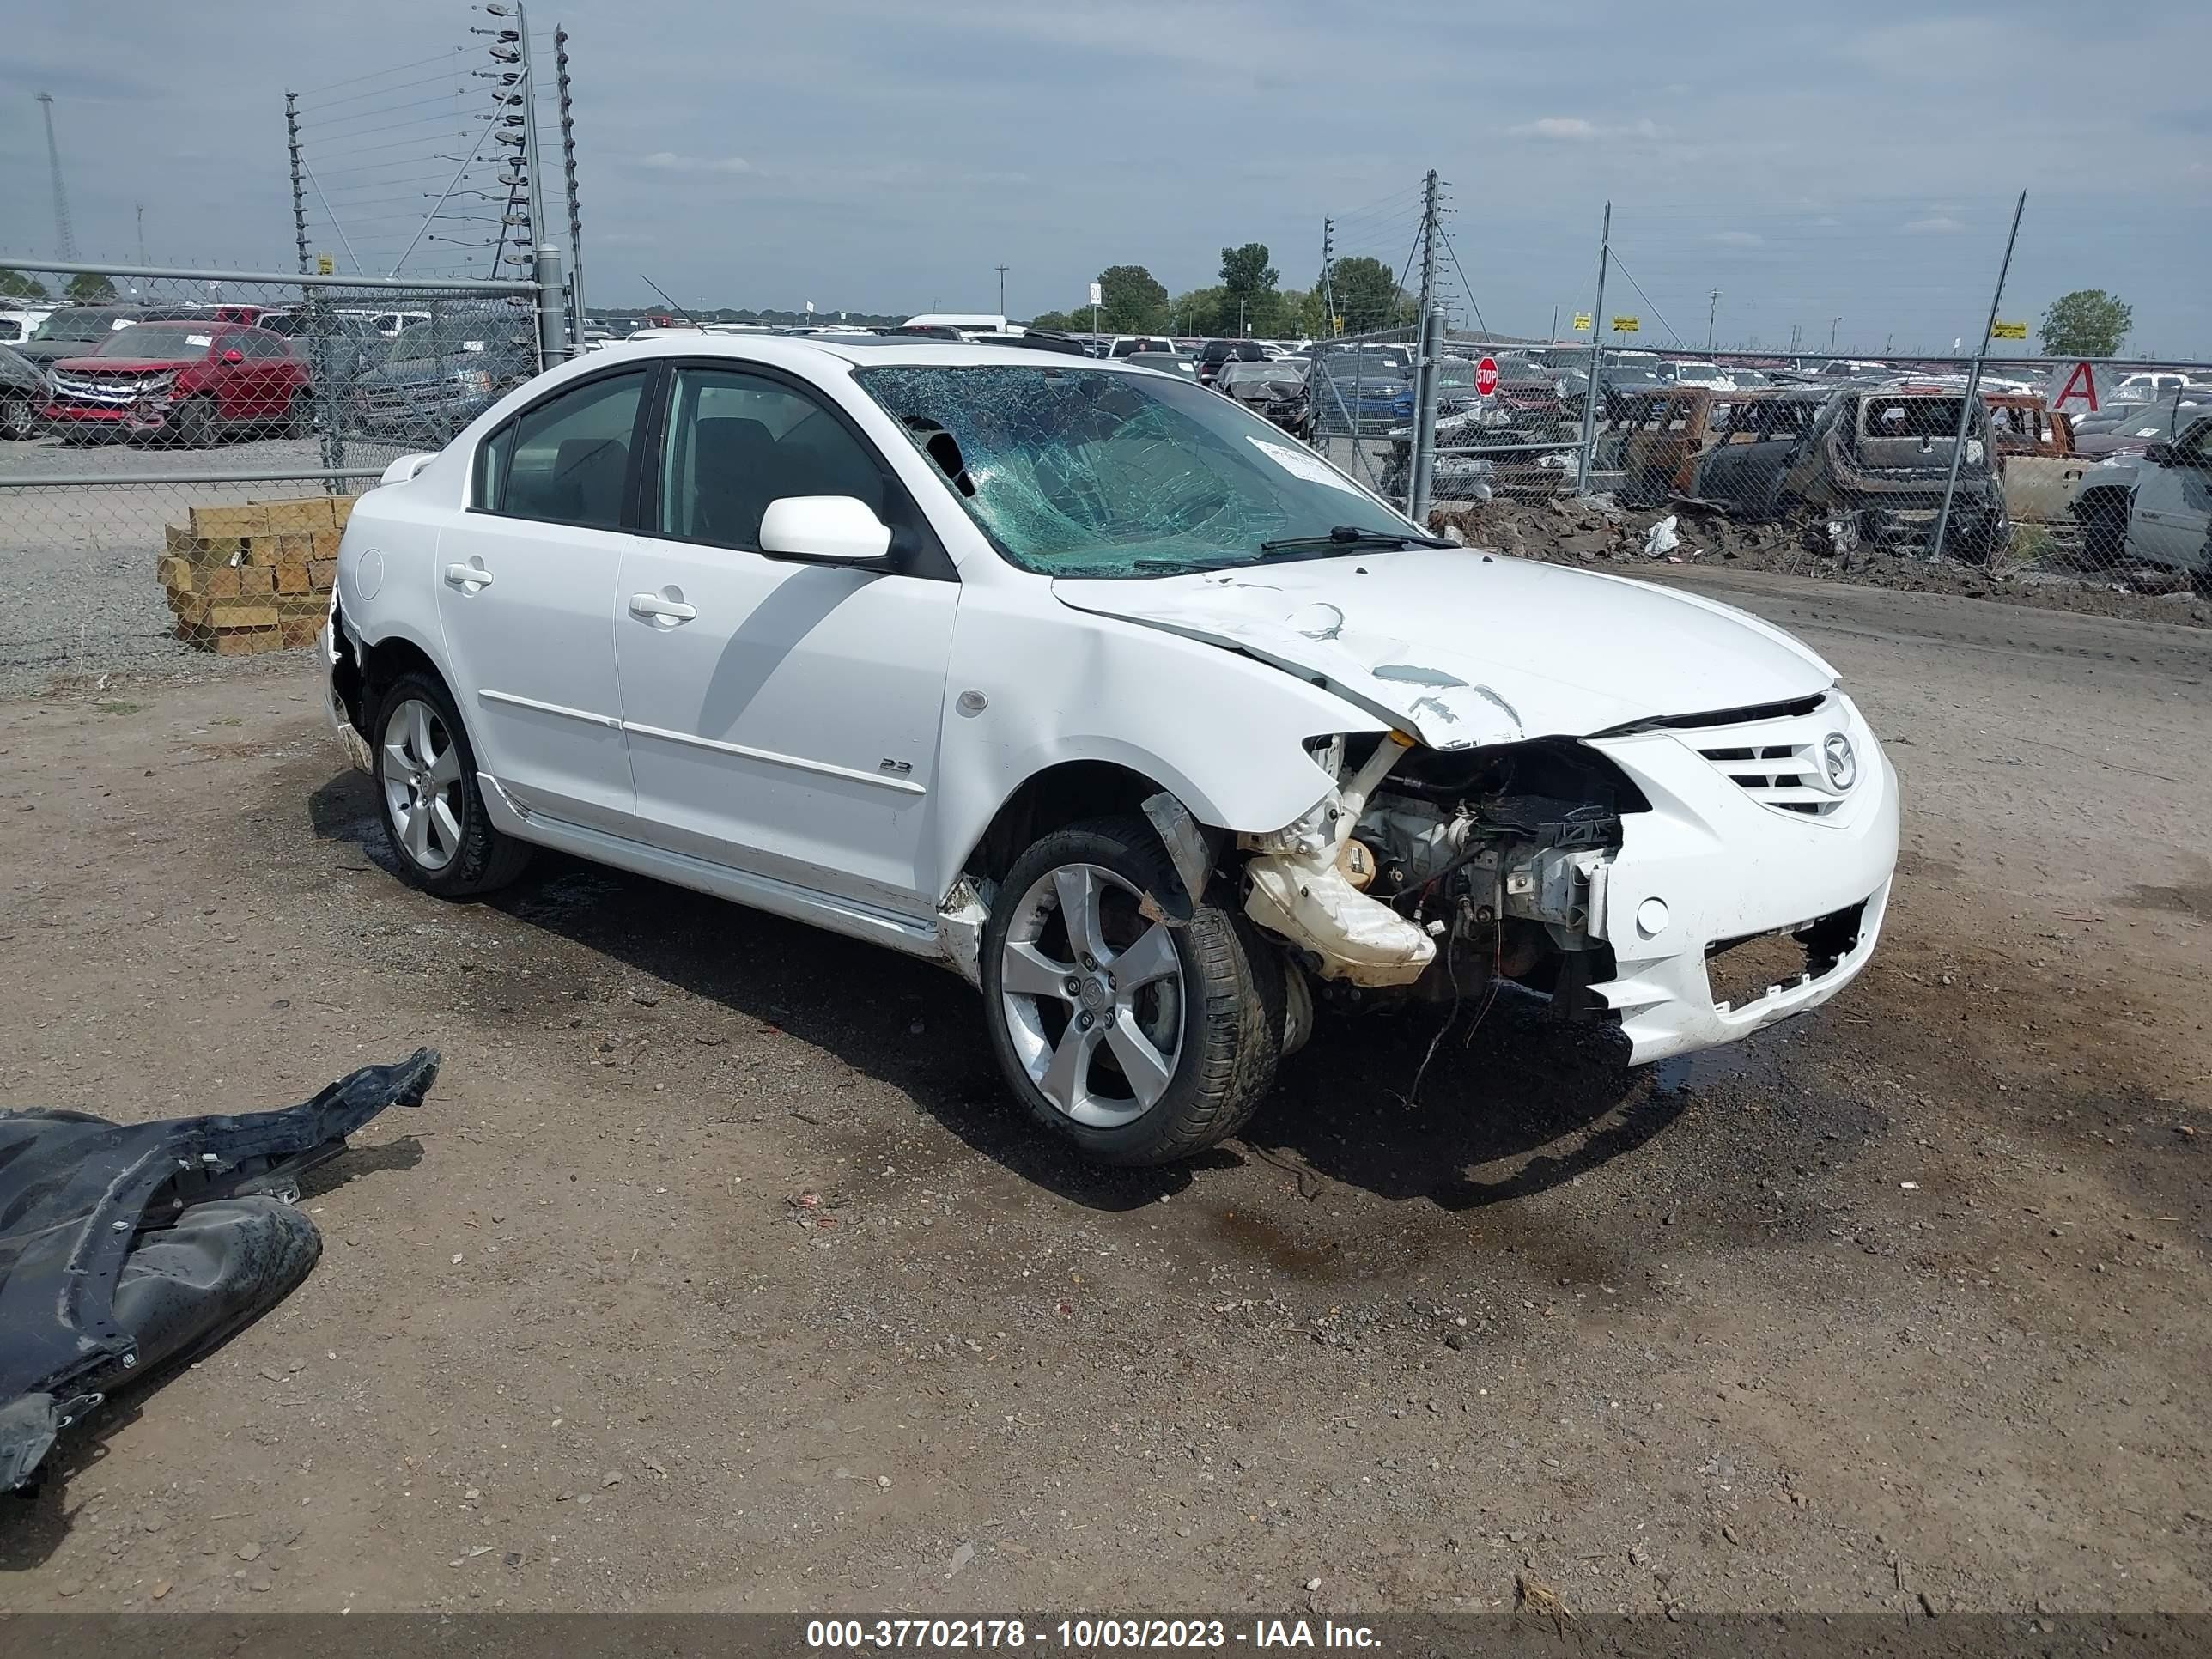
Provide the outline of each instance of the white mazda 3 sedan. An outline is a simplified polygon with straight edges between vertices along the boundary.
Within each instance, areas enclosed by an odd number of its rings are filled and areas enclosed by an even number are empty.
[[[345,530],[328,638],[331,715],[368,770],[399,866],[428,893],[458,899],[498,888],[546,846],[946,963],[979,988],[988,1037],[1010,1086],[1038,1120],[1098,1159],[1143,1164],[1186,1157],[1237,1130],[1324,1008],[1357,1012],[1469,996],[1508,978],[1617,1029],[1635,1063],[1723,1044],[1829,1000],[1863,968],[1881,925],[1899,840],[1898,785],[1872,731],[1821,657],[1762,620],[1688,593],[1440,543],[1281,432],[1203,387],[1137,368],[917,339],[690,336],[617,345],[550,371],[504,397],[439,453],[396,462]],[[1740,946],[1772,971],[1710,973]]]

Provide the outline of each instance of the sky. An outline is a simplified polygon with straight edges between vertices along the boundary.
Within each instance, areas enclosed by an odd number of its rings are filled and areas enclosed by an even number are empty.
[[[1980,335],[2020,191],[2028,198],[2000,316],[2031,323],[2064,290],[2106,287],[2135,307],[2134,352],[2212,358],[2212,7],[1865,1],[1848,7],[1581,5],[1567,8],[1394,0],[1354,8],[1310,0],[812,0],[799,7],[665,0],[652,7],[540,3],[532,28],[570,32],[587,298],[595,305],[651,304],[647,276],[687,305],[995,312],[1001,263],[1009,315],[1077,306],[1099,269],[1141,263],[1174,292],[1215,282],[1224,244],[1267,243],[1286,287],[1312,283],[1332,216],[1337,250],[1407,265],[1428,168],[1443,179],[1442,291],[1458,315],[1503,332],[1545,335],[1593,306],[1603,210],[1613,207],[1604,313],[1638,316],[1640,343],[1872,351],[1938,351]],[[459,126],[449,88],[481,58],[483,12],[444,0],[325,9],[233,0],[216,9],[111,0],[96,30],[69,7],[13,5],[0,71],[0,263],[51,255],[55,245],[38,90],[51,91],[80,254],[134,260],[138,203],[153,261],[289,270],[294,256],[282,94],[300,91],[306,149],[331,209],[316,204],[312,238],[344,268],[387,269],[453,164],[432,159]],[[405,270],[448,270],[465,249],[422,243]]]

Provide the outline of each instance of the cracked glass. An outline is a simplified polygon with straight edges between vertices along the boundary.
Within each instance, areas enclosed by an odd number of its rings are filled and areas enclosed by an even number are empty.
[[[1039,366],[888,367],[862,369],[854,378],[950,480],[957,496],[1002,556],[1024,570],[1068,577],[1152,576],[1255,562],[1270,556],[1261,544],[1313,537],[1324,543],[1339,526],[1414,534],[1400,514],[1282,432],[1207,389],[1162,376],[1047,364]]]

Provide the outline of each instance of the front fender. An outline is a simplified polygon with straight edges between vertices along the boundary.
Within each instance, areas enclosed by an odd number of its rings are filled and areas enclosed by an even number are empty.
[[[1032,606],[1023,590],[975,586],[964,591],[948,681],[938,775],[935,845],[930,860],[937,894],[948,893],[1001,806],[1030,779],[1055,764],[1104,761],[1137,772],[1176,796],[1202,825],[1238,832],[1264,834],[1292,822],[1320,800],[1332,783],[1302,746],[1309,737],[1383,731],[1383,723],[1334,694],[1240,653],[1159,629],[1077,611],[1048,599]]]

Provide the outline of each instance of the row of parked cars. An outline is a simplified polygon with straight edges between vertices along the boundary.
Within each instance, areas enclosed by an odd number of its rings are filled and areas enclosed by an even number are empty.
[[[416,441],[443,438],[538,369],[535,315],[524,306],[496,302],[456,305],[437,313],[230,305],[161,307],[119,304],[62,307],[45,317],[19,344],[0,344],[0,436],[22,441],[48,431],[66,440],[122,439],[177,447],[203,447],[233,432],[309,436],[319,416],[365,435]]]

